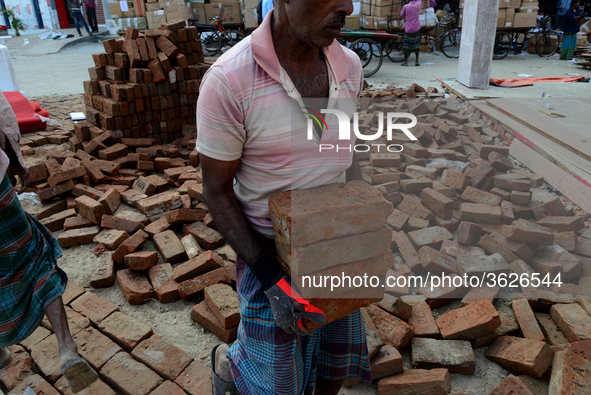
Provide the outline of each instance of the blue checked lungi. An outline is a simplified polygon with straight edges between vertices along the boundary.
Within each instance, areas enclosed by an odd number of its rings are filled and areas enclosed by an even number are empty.
[[[252,273],[243,259],[237,256],[236,267],[236,277],[241,317],[237,339],[228,352],[232,374],[237,387],[241,395],[313,395],[316,377],[332,380],[343,380],[349,378],[358,378],[369,384],[371,380],[370,364],[362,315],[359,310],[348,316],[323,326],[310,336],[302,336],[287,333],[276,324],[267,299],[258,280]]]
[[[47,229],[24,211],[7,175],[0,184],[0,346],[12,345],[28,337],[39,325],[43,317],[46,307],[63,294],[67,283],[67,275],[57,267],[56,262],[62,253],[57,241]]]

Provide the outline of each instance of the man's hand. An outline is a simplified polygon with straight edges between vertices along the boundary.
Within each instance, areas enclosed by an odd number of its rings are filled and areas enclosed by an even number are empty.
[[[303,320],[308,319],[318,324],[322,324],[326,321],[326,317],[323,311],[312,305],[300,295],[292,285],[288,277],[283,272],[276,261],[268,255],[264,254],[251,265],[250,269],[260,282],[263,287],[265,295],[268,297],[270,306],[277,325],[289,333],[295,333],[299,335],[310,335],[314,331],[305,331],[303,324]]]
[[[23,193],[29,186],[29,172],[27,168],[16,165],[14,166],[9,166],[8,171],[9,178],[13,186],[17,192],[19,194]],[[16,188],[17,184],[16,180],[15,175],[19,176],[21,183],[21,188]]]

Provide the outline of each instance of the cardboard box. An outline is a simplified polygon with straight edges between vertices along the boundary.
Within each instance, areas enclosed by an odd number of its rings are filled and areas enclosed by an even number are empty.
[[[505,27],[506,9],[499,9],[498,12],[497,24],[497,28],[501,28]]]
[[[144,17],[146,16],[146,12],[144,0],[133,0],[130,1],[109,2],[109,9],[113,18],[131,18]]]
[[[205,10],[204,5],[203,3],[190,3],[190,11],[192,18],[197,20],[199,24],[200,23],[208,23],[208,21],[206,18]]]
[[[586,34],[584,33],[579,32],[577,35],[577,46],[586,47],[588,47],[587,38]]]
[[[537,14],[538,12],[538,6],[533,7],[529,7],[523,7],[519,8],[519,12],[533,12]]]
[[[160,9],[164,9],[171,6],[178,5],[183,5],[187,4],[183,1],[185,0],[159,0],[159,6]]]
[[[388,17],[400,16],[400,12],[403,5],[401,1],[395,0],[378,0],[366,3],[363,3],[362,11],[364,15],[368,15],[376,17]]]
[[[147,25],[149,29],[154,29],[159,27],[163,24],[167,23],[165,14],[164,10],[158,10],[154,11],[151,11],[147,12],[147,16],[146,17],[147,21]]]
[[[510,0],[509,5],[510,8],[517,8],[521,7],[521,0]]]
[[[250,29],[258,27],[258,19],[257,8],[246,8],[248,9],[244,9],[244,24],[246,29]]]
[[[217,3],[206,4],[204,5],[205,9],[206,19],[208,20],[215,17],[220,15],[222,9],[224,10],[223,17],[226,21],[223,23],[234,24],[240,24],[242,21],[241,9],[240,2],[234,2],[229,4],[216,2]]]
[[[374,18],[375,17],[366,15],[361,18],[361,23],[363,28],[365,29],[369,29],[373,30],[374,28]]]
[[[514,29],[515,28],[522,27],[528,28],[529,27],[533,27],[536,25],[537,13],[533,13],[527,12],[523,13],[519,12],[521,13],[515,13],[513,24]]]
[[[170,22],[178,20],[188,20],[191,15],[187,6],[188,5],[175,5],[167,7],[164,11],[165,11],[166,21]]]
[[[389,21],[388,17],[374,17],[374,28],[378,30],[387,30],[388,28],[388,21]]]
[[[259,0],[243,0],[243,8],[246,9],[256,9],[258,6]]]
[[[507,9],[506,10],[505,23],[503,27],[508,28],[514,27],[513,26],[514,19],[515,13],[515,9],[509,8]]]
[[[499,9],[508,8],[510,7],[510,0],[499,0]]]
[[[160,9],[158,1],[154,3],[145,3],[146,12],[148,13],[148,12],[152,11],[156,11]]]
[[[346,17],[345,26],[346,29],[353,30],[359,30],[361,26],[360,20],[360,16],[358,15],[351,15]]]
[[[125,30],[129,27],[136,28],[140,30],[144,30],[148,28],[147,21],[147,17],[136,17],[134,18],[118,18],[114,20],[117,26],[119,31]]]

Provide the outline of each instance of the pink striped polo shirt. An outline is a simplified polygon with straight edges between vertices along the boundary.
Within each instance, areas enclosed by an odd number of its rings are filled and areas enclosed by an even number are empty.
[[[333,115],[325,115],[326,123],[320,141],[316,132],[310,142],[307,138],[308,117],[301,97],[278,60],[274,48],[271,30],[272,12],[257,30],[218,59],[203,77],[197,107],[197,149],[201,154],[217,160],[226,161],[241,160],[235,178],[234,192],[253,228],[269,238],[275,235],[269,216],[268,200],[271,195],[286,190],[305,189],[337,182],[345,182],[345,172],[352,164],[353,152],[348,150],[318,152],[318,144],[348,145],[355,144],[353,133],[352,140],[338,140],[337,118]],[[324,50],[330,82],[328,107],[342,110],[352,117],[363,85],[363,73],[360,61],[356,54],[342,46],[336,41]]]

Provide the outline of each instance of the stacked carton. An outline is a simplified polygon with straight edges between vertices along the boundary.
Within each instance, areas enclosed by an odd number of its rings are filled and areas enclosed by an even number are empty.
[[[500,0],[499,5],[499,10],[497,22],[497,28],[527,28],[535,26],[538,12],[538,3],[530,0]]]
[[[244,24],[246,29],[253,29],[258,27],[258,11],[257,13],[258,0],[243,0],[243,14]]]
[[[216,1],[212,1],[209,3],[204,4],[205,16],[207,21],[217,16],[223,15],[226,24],[241,24],[242,22],[241,2],[236,0],[218,0]]]
[[[92,54],[96,66],[89,69],[91,81],[84,81],[85,91],[84,99],[87,107],[87,119],[95,125],[108,131],[121,131],[125,138],[138,138],[153,137],[158,144],[171,141],[178,137],[183,125],[195,123],[195,106],[199,90],[200,79],[209,66],[203,64],[204,58],[196,27],[185,27],[184,21],[166,24],[167,29],[148,30],[140,36],[137,29],[128,28],[124,39],[114,39],[102,41],[107,54]]]
[[[400,13],[404,3],[400,0],[364,0],[361,4],[361,11],[360,24],[362,28],[367,29],[386,30],[390,27],[391,21],[396,21],[401,19]]]

